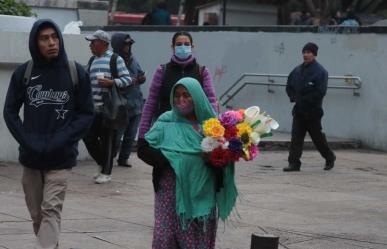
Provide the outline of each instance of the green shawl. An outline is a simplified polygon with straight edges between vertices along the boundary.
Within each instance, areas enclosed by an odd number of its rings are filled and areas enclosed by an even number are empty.
[[[237,191],[234,180],[234,164],[228,165],[224,170],[224,187],[218,192],[215,191],[215,177],[214,173],[205,163],[202,156],[201,142],[204,136],[194,129],[191,122],[186,119],[177,112],[173,103],[173,97],[176,85],[182,85],[187,89],[193,100],[195,115],[200,126],[205,120],[216,116],[199,82],[195,79],[186,77],[181,79],[176,83],[171,92],[170,99],[172,110],[161,115],[146,135],[145,138],[151,146],[160,150],[170,163],[176,175],[176,212],[183,223],[197,219],[204,220],[208,219],[215,207],[217,207],[219,216],[222,220],[226,219],[232,210],[235,204],[237,195]]]

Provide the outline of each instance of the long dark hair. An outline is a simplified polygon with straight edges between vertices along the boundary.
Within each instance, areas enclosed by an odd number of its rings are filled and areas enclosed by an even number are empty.
[[[172,41],[172,45],[174,46],[177,38],[179,36],[187,36],[189,39],[192,45],[193,41],[191,34],[185,31],[179,31],[177,32],[173,35]]]

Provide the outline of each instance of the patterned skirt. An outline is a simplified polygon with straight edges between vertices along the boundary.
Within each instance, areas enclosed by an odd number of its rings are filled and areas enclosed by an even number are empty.
[[[213,213],[212,218],[208,219],[205,223],[202,221],[194,221],[188,224],[186,228],[183,230],[176,214],[175,199],[175,186],[176,180],[174,171],[170,169],[164,173],[162,178],[160,181],[160,187],[158,191],[155,195],[155,222],[152,249],[215,249],[215,242],[217,225],[217,221],[215,217],[215,210]]]

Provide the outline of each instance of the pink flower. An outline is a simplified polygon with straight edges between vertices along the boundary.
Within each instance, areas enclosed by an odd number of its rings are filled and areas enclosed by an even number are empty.
[[[259,149],[256,145],[252,144],[248,147],[248,148],[250,156],[249,160],[254,160],[259,154]]]

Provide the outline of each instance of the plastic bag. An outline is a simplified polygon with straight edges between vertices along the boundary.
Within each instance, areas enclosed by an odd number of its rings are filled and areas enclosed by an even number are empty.
[[[81,21],[72,21],[65,25],[64,29],[63,34],[81,34],[81,31],[79,27],[83,25],[83,22]]]

